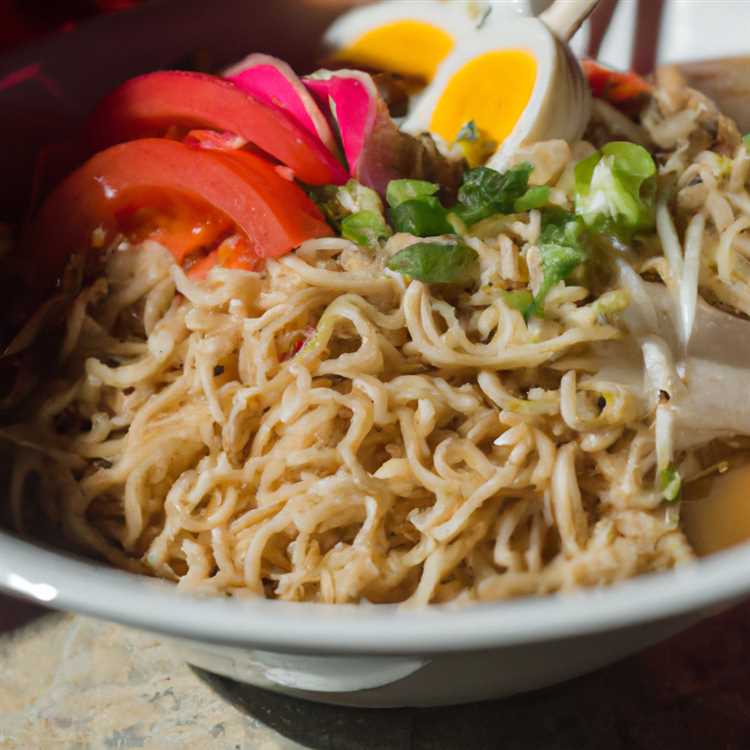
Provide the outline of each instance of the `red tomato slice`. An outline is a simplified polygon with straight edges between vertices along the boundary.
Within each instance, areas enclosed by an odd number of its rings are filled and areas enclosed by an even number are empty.
[[[198,147],[210,150],[218,150],[222,151],[244,149],[247,145],[247,141],[243,138],[233,133],[221,132],[210,130],[200,129],[196,129],[188,132],[182,142],[194,147]]]
[[[176,204],[203,207],[203,217],[196,215],[197,222],[208,216],[216,231],[208,230],[211,236],[234,229],[248,242],[242,254],[258,257],[275,257],[288,252],[307,239],[330,236],[331,231],[317,208],[297,185],[280,177],[271,165],[253,154],[240,153],[229,156],[221,152],[193,149],[181,143],[165,139],[142,139],[118,145],[97,154],[63,181],[49,196],[34,219],[25,239],[25,253],[30,265],[29,279],[33,287],[49,288],[58,278],[71,254],[85,252],[92,246],[92,232],[100,227],[109,239],[122,230],[132,210],[158,211],[159,202],[148,197],[172,193],[180,199]],[[169,245],[169,222],[164,222],[162,241]],[[185,248],[175,247],[176,258],[185,258]],[[184,222],[178,222],[178,236],[184,232]]]
[[[344,168],[318,138],[294,122],[284,111],[262,103],[230,82],[211,75],[177,71],[166,71],[148,74],[129,80],[104,99],[93,114],[89,124],[89,132],[96,149],[143,137],[162,136],[174,127],[191,129],[202,128],[233,133],[254,144],[293,170],[297,178],[309,184],[343,184],[348,179]]]
[[[259,259],[250,252],[250,247],[244,239],[235,235],[226,239],[214,250],[204,256],[190,267],[187,275],[197,279],[204,278],[209,271],[217,265],[232,269],[255,270]]]
[[[245,180],[256,185],[259,190],[269,191],[276,195],[279,201],[287,201],[290,206],[317,219],[321,217],[320,210],[301,189],[289,190],[288,186],[292,185],[296,188],[294,183],[280,175],[275,167],[262,158],[246,151],[230,150],[232,151],[213,151],[214,155]],[[257,254],[261,257],[276,256],[271,248],[258,247]]]
[[[202,201],[198,201],[180,193],[153,188],[143,189],[129,189],[118,203],[114,219],[117,230],[134,243],[150,239],[167,246],[179,264],[192,262],[233,232],[234,224],[226,215]]]

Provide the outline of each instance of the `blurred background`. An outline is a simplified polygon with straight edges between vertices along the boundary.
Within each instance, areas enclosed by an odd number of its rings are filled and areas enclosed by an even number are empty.
[[[632,67],[640,72],[650,72],[655,62],[681,62],[695,59],[698,51],[703,58],[745,54],[747,50],[745,29],[750,21],[750,3],[744,0],[617,0],[601,0],[599,10],[574,38],[573,47],[578,54],[597,54],[602,61],[620,68]],[[0,52],[32,41],[46,34],[71,31],[83,22],[95,16],[128,10],[140,5],[170,5],[179,11],[181,5],[191,6],[182,0],[6,0],[0,0]],[[251,15],[264,12],[263,6],[285,14],[283,6],[317,7],[323,18],[368,0],[245,0],[244,5]],[[523,14],[539,14],[552,0],[492,0],[493,4]],[[222,14],[223,2],[206,0],[203,4],[214,9],[217,16]]]
[[[319,36],[336,15],[367,0],[54,0],[0,0],[0,109],[23,112],[23,117],[0,121],[0,142],[15,144],[8,166],[14,175],[27,170],[35,146],[49,139],[52,127],[57,140],[63,140],[76,130],[81,118],[106,91],[133,75],[163,67],[214,71],[244,56],[249,50],[279,55],[301,72],[317,68]],[[595,57],[617,68],[649,73],[659,64],[747,54],[746,30],[750,23],[750,0],[601,0],[596,12],[573,39],[572,45],[577,55]],[[550,0],[475,0],[478,5],[492,5],[495,13],[537,14],[550,4]],[[726,80],[725,72],[709,74],[710,84],[736,94],[738,75],[741,98],[749,91],[750,67],[746,61]],[[19,211],[22,191],[8,184],[0,186],[0,202],[4,213]],[[737,117],[730,102],[721,101],[727,113]]]

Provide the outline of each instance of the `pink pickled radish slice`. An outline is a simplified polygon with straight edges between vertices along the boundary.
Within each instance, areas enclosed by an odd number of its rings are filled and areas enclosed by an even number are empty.
[[[330,126],[311,95],[288,64],[274,57],[263,54],[252,54],[226,72],[225,76],[237,86],[264,103],[283,109],[300,125],[309,132],[317,136],[328,149],[335,153],[337,147]]]

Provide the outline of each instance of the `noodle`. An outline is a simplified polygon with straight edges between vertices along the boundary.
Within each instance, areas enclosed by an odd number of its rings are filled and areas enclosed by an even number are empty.
[[[594,295],[585,285],[557,286],[548,295],[544,317],[526,322],[498,291],[541,285],[540,211],[485,219],[464,239],[479,255],[480,283],[473,292],[410,280],[384,268],[389,257],[418,238],[396,234],[377,252],[338,238],[312,240],[258,272],[214,268],[203,283],[188,278],[154,242],[111,249],[103,275],[79,293],[68,312],[54,376],[37,388],[23,421],[0,430],[13,458],[9,503],[16,528],[26,530],[40,496],[40,512],[73,543],[119,567],[167,578],[192,591],[326,602],[432,602],[481,600],[604,584],[690,560],[693,552],[661,500],[657,473],[688,455],[675,443],[673,407],[652,397],[677,398],[681,392],[677,365],[666,340],[656,333],[660,316],[641,274],[657,272],[680,301],[678,331],[685,347],[694,328],[699,290],[750,315],[749,267],[740,238],[750,225],[747,156],[741,148],[719,176],[710,150],[688,159],[676,145],[661,168],[677,179],[676,211],[664,196],[657,208],[659,252],[635,268],[619,258],[614,282]],[[531,150],[555,201],[569,208],[573,163],[592,148],[557,142]],[[645,359],[648,393],[609,372],[608,346],[620,346],[628,339]],[[653,124],[650,135],[665,148],[697,123],[687,109],[676,121]],[[620,318],[605,311],[625,294],[631,306]],[[43,492],[32,492],[32,476],[42,476]]]
[[[464,299],[451,303],[417,280],[404,285],[382,273],[346,272],[323,240],[308,243],[297,257],[283,260],[264,278],[244,272],[214,272],[205,286],[187,282],[180,271],[166,265],[155,248],[133,248],[126,254],[138,268],[152,261],[163,273],[137,295],[114,284],[105,297],[84,291],[69,319],[62,364],[75,385],[40,402],[32,428],[41,443],[88,458],[86,476],[76,483],[80,470],[67,469],[71,481],[59,488],[65,534],[119,566],[123,549],[146,569],[200,591],[269,591],[283,599],[436,601],[470,588],[478,597],[482,578],[501,569],[540,572],[551,556],[585,548],[587,524],[575,475],[575,445],[564,441],[577,426],[566,424],[553,388],[528,401],[513,395],[519,385],[498,370],[522,369],[524,379],[536,379],[535,370],[574,346],[619,335],[610,325],[582,325],[533,343],[513,311]],[[117,316],[111,312],[127,297],[137,310],[165,310],[160,318],[149,314],[150,333],[139,351],[118,356],[117,366],[105,363],[112,355],[87,356],[81,328],[100,326],[114,345]],[[55,417],[72,408],[90,419],[93,429],[71,440],[54,432]],[[483,262],[501,268],[511,239],[505,235],[495,247],[483,245]],[[317,320],[315,337],[292,359],[285,358],[290,340]],[[481,339],[463,326],[468,314],[492,309]],[[294,290],[288,302],[262,307],[278,283]],[[20,479],[13,486],[13,507],[22,505]],[[552,518],[539,515],[550,494]],[[113,464],[94,469],[94,456]],[[121,497],[121,512],[111,515],[117,497]],[[446,590],[446,578],[464,582]],[[483,567],[468,563],[475,558],[488,560]],[[242,313],[232,312],[232,301],[239,301]]]

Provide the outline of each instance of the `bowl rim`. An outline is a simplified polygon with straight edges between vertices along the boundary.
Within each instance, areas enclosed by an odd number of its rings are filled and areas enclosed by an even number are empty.
[[[610,587],[560,595],[478,604],[462,608],[434,605],[419,611],[400,609],[394,606],[297,604],[262,600],[243,601],[189,596],[168,583],[111,569],[99,563],[43,548],[0,530],[0,590],[53,608],[70,610],[177,637],[217,644],[296,652],[391,654],[422,654],[465,651],[576,637],[690,613],[750,594],[750,543],[669,572],[650,574]],[[38,59],[48,65],[65,58],[73,67],[88,68],[88,57],[70,54],[89,38],[123,34],[149,19],[163,18],[169,13],[185,15],[184,4],[148,4],[122,15],[93,19],[67,34],[42,40],[0,59],[0,67],[11,70]],[[127,54],[112,58],[103,69],[129,72],[133,57]],[[153,50],[154,66],[163,53],[161,41]],[[191,7],[203,7],[196,0]]]
[[[0,530],[0,591],[53,608],[73,611],[177,638],[214,644],[300,653],[423,654],[491,649],[545,640],[570,638],[683,615],[734,600],[750,593],[750,542],[667,572],[647,574],[612,586],[541,597],[531,597],[464,606],[434,605],[417,610],[390,605],[333,605],[271,601],[263,599],[242,600],[211,596],[194,596],[178,590],[173,584],[110,568],[104,564],[40,547]]]

